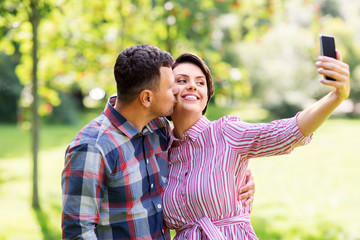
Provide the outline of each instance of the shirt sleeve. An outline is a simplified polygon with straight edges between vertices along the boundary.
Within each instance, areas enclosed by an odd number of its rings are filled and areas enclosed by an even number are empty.
[[[222,127],[225,140],[237,151],[241,154],[243,159],[247,159],[257,157],[261,157],[278,155],[287,154],[293,151],[294,148],[304,145],[310,142],[312,136],[304,136],[299,129],[297,122],[298,113],[295,117],[273,121],[269,123],[248,123],[241,121],[238,117],[232,116],[228,116],[223,119]]]
[[[63,200],[62,223],[62,227],[63,239],[97,239],[95,232],[96,225],[99,220],[99,210],[103,194],[104,178],[104,159],[98,148],[89,144],[83,144],[71,147],[69,146],[65,155],[65,166],[62,175],[62,194]]]

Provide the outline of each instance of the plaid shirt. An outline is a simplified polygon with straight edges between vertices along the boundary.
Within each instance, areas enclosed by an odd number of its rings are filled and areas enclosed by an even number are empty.
[[[86,239],[170,239],[169,232],[163,223],[162,202],[162,197],[168,176],[168,156],[167,149],[170,127],[169,122],[164,118],[158,118],[153,120],[140,132],[118,112],[113,107],[116,97],[111,97],[103,113],[82,129],[67,148],[65,159],[65,167],[62,173],[63,204],[62,223],[63,239],[79,238]]]

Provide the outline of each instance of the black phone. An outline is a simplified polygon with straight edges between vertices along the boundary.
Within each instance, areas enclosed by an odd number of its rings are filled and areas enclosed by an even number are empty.
[[[334,37],[330,36],[320,35],[319,38],[320,36],[321,54],[321,55],[331,57],[336,59],[335,42],[335,41]],[[334,79],[326,76],[324,77],[328,80],[336,80]]]

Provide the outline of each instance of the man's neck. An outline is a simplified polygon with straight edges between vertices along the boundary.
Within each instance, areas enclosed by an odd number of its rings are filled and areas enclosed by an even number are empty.
[[[155,117],[149,116],[149,115],[148,111],[137,104],[135,103],[125,104],[118,101],[116,101],[114,108],[124,117],[140,131],[142,131],[146,124],[147,124]]]

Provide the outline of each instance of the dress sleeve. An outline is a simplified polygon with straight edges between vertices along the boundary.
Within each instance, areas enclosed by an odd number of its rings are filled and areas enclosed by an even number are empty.
[[[269,123],[248,123],[241,121],[238,117],[232,116],[228,116],[223,119],[222,128],[225,140],[238,152],[242,155],[243,159],[247,159],[255,157],[261,157],[278,155],[287,154],[293,151],[294,148],[304,145],[310,142],[312,136],[304,136],[299,129],[297,122],[298,113],[295,117],[273,121]]]
[[[92,145],[88,144],[75,145],[77,146],[68,147],[65,156],[65,166],[62,175],[62,196],[63,200],[62,223],[62,227],[63,239],[97,239],[94,231],[99,220],[99,210],[103,195],[105,161],[99,149]]]

